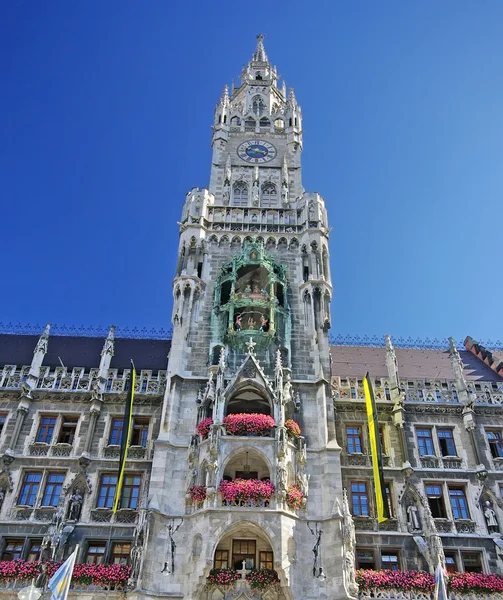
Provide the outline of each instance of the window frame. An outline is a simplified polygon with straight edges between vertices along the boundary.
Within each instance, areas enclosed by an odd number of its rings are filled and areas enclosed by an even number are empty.
[[[15,560],[22,559],[26,542],[26,538],[9,538],[5,538],[5,543],[1,558],[2,561],[10,561]],[[13,545],[17,548],[10,551],[8,549],[9,545]],[[5,556],[7,553],[12,556],[9,559]],[[20,547],[19,551],[16,549]],[[20,554],[17,556],[15,555]]]
[[[51,445],[52,441],[53,441],[58,419],[58,415],[44,414],[40,414],[38,422],[37,430],[35,436],[35,443],[40,444],[44,444]],[[53,423],[44,423],[45,420],[53,421]]]
[[[464,486],[454,485],[448,485],[448,491],[449,501],[453,518],[455,520],[471,520],[471,519],[467,495]],[[460,514],[462,516],[456,516],[456,514]]]
[[[496,459],[503,458],[503,434],[502,430],[490,428],[485,428],[485,434],[486,440],[489,447],[490,454],[492,459]],[[491,435],[497,436],[493,438],[490,438]]]
[[[77,430],[79,423],[80,419],[80,415],[72,414],[61,414],[61,422],[59,427],[57,439],[56,444],[64,444],[73,445],[75,441]],[[71,430],[70,435],[71,438],[69,442],[62,439],[65,427]],[[74,425],[68,425],[68,423],[74,423]]]
[[[32,508],[36,506],[37,501],[43,481],[43,471],[37,471],[27,470],[23,472],[16,504],[18,506],[26,506]],[[39,478],[38,482],[32,481],[26,481],[29,476],[38,476]],[[28,501],[33,496],[33,503],[21,502],[23,498]],[[34,487],[35,491],[33,492]]]
[[[84,561],[86,565],[87,564],[97,565],[106,564],[107,545],[106,541],[100,540],[91,540],[87,541],[86,548],[86,552]],[[90,550],[95,548],[102,548],[104,552],[94,552],[90,553]],[[94,557],[92,561],[89,560],[90,557]],[[98,556],[98,560],[94,559]],[[100,557],[103,560],[99,560]]]
[[[215,569],[224,569],[229,568],[229,549],[215,549],[214,566]]]
[[[436,433],[441,457],[458,457],[454,436],[454,429],[446,427],[440,427],[436,429]],[[444,453],[442,446],[442,442],[446,443],[445,444],[447,453]],[[449,452],[449,445],[453,446],[452,447],[453,453]],[[446,435],[440,435],[443,434],[450,434],[450,437]]]
[[[367,482],[363,481],[351,481],[351,501],[352,515],[356,517],[370,517],[370,504],[369,499],[368,486]],[[363,486],[364,490],[354,490],[354,486]],[[365,498],[365,502],[362,503],[362,498]],[[358,506],[358,512],[354,509]],[[357,502],[354,500],[357,499]],[[366,513],[364,510],[365,507]]]
[[[116,540],[111,542],[110,557],[109,564],[119,564],[130,565],[130,556],[132,545],[131,540],[118,541]],[[129,546],[127,553],[123,550],[117,553],[115,550],[117,546]],[[121,557],[124,559],[122,561]],[[119,560],[115,559],[119,558]]]
[[[44,481],[43,492],[41,498],[41,507],[58,507],[61,498],[64,481],[67,473],[59,471],[50,471],[45,474]],[[62,481],[49,481],[53,477],[60,477]],[[49,491],[49,486],[53,486]],[[47,498],[50,502],[45,502]]]
[[[235,565],[237,561],[237,557],[240,556],[245,557],[238,560],[241,561],[251,559],[253,564],[249,567],[247,561],[246,567],[249,568],[254,569],[256,564],[257,554],[257,539],[241,538],[233,538],[232,541],[232,565]],[[253,552],[249,551],[245,553],[236,551],[235,547],[237,543],[242,544],[244,543],[253,545]]]
[[[272,550],[259,550],[259,559],[258,563],[259,567],[259,570],[264,568],[272,570],[274,569],[274,554]],[[270,554],[270,559],[269,557]]]
[[[346,438],[346,448],[348,454],[363,454],[363,439],[362,432],[363,428],[359,425],[351,425],[347,424],[345,428]],[[359,445],[360,450],[350,449],[350,445],[353,445],[355,448]],[[348,431],[352,429],[357,430],[357,433],[351,433]]]
[[[380,569],[388,569],[393,571],[397,571],[401,570],[401,559],[400,550],[396,550],[392,548],[381,549],[379,554],[380,564]],[[384,561],[382,556],[387,556],[391,557],[396,556],[396,563],[393,561]],[[389,564],[396,565],[396,568],[389,568]]]
[[[136,446],[146,448],[148,444],[149,439],[150,427],[150,417],[143,417],[139,416],[133,418],[133,425],[132,429],[131,434],[130,446]],[[138,430],[139,432],[137,441],[135,437]]]
[[[107,446],[120,446],[122,442],[122,437],[124,433],[124,417],[112,416],[110,421],[110,425]],[[115,424],[120,422],[121,424],[120,428]]]
[[[424,486],[425,488],[425,493],[431,513],[433,518],[443,519],[447,519],[448,517],[447,509],[444,494],[444,487],[443,482],[439,483],[431,483],[425,482]],[[433,510],[430,502],[430,498],[433,500],[438,499],[437,507],[442,508],[441,512],[444,514],[435,514],[437,510]],[[439,495],[433,495],[433,492],[429,492],[427,488],[433,488],[433,487],[437,488],[438,487],[440,491]]]
[[[420,457],[436,456],[434,443],[433,440],[433,428],[420,426],[415,428],[416,437],[417,443],[417,448],[419,456]],[[420,435],[420,432],[424,432],[429,434],[428,436],[424,435]],[[422,452],[422,444],[424,446],[425,452]],[[432,449],[431,452],[427,452],[428,449]],[[427,447],[431,445],[430,448]]]
[[[375,552],[375,548],[363,548],[357,547],[355,552],[356,558],[356,568],[366,570],[376,570],[377,568],[376,556]],[[364,553],[368,553],[372,555],[372,562],[364,561],[362,562],[358,555],[359,553],[363,554]],[[370,566],[363,566],[361,565],[372,565]]]

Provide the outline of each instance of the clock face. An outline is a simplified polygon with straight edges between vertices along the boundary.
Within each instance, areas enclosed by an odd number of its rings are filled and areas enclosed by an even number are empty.
[[[251,141],[246,141],[239,145],[237,153],[240,158],[251,163],[258,164],[268,162],[276,157],[276,148],[270,143],[264,140],[249,140]]]

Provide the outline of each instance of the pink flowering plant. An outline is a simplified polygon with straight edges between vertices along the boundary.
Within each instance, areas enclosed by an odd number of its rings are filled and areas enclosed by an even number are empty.
[[[227,433],[231,435],[252,436],[264,436],[269,434],[271,428],[275,426],[275,421],[271,416],[257,413],[242,413],[238,414],[230,414],[225,417],[223,421]]]
[[[131,570],[129,566],[121,564],[107,564],[100,565],[83,563],[74,565],[72,584],[91,585],[109,589],[118,589],[125,588],[130,575]],[[0,581],[23,581],[28,582],[39,575],[39,571],[40,561],[30,562],[24,560],[0,561]],[[62,563],[60,562],[54,562],[52,563],[47,563],[47,573],[49,578],[53,575]]]
[[[195,503],[203,502],[205,500],[206,496],[206,487],[202,485],[195,485],[190,488],[190,493],[192,502]]]
[[[255,479],[251,479],[247,480],[238,478],[232,481],[222,480],[219,486],[219,491],[225,504],[233,503],[242,505],[251,502],[269,501],[272,496],[275,492],[275,488],[270,480],[263,481]]]
[[[435,585],[435,576],[427,572],[409,571],[398,571],[384,570],[380,571],[368,570],[356,570],[356,581],[360,587],[360,591],[378,589],[397,589],[419,591],[429,593],[433,592]],[[503,577],[493,574],[486,574],[466,572],[462,573],[455,572],[448,575],[447,580],[448,589],[457,593],[503,593]]]
[[[199,422],[196,428],[196,430],[198,434],[202,439],[206,439],[213,424],[213,419],[210,417],[204,419]]]
[[[288,434],[289,434],[293,437],[297,438],[301,436],[301,431],[300,427],[297,422],[296,423],[293,419],[289,419],[285,421],[285,427],[287,430]]]
[[[279,584],[279,578],[277,573],[275,570],[269,569],[264,568],[259,570],[252,570],[246,575],[246,579],[249,583],[251,588],[254,589],[264,590],[274,585]]]
[[[236,571],[232,569],[228,568],[222,569],[212,569],[209,574],[207,578],[207,588],[228,588],[232,586],[236,581],[240,579],[240,574]]]
[[[287,490],[286,495],[286,502],[290,509],[295,510],[300,509],[303,503],[304,496],[299,486],[295,485],[290,485]]]

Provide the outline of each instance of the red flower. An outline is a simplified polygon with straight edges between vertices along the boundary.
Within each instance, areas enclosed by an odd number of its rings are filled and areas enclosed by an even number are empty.
[[[263,481],[254,479],[245,480],[239,478],[231,481],[222,480],[219,486],[219,491],[224,501],[236,503],[241,503],[251,501],[269,500],[275,492],[274,486],[270,480]]]
[[[196,428],[197,433],[204,439],[208,436],[210,429],[213,424],[213,419],[210,417],[208,417],[199,422],[199,423]]]
[[[201,485],[195,485],[190,488],[190,492],[191,498],[194,503],[198,502],[202,502],[205,500],[207,492],[206,491],[206,487]]]
[[[303,500],[304,496],[299,486],[295,485],[290,485],[287,490],[286,495],[286,502],[289,507],[295,510],[299,509],[302,505]]]
[[[275,422],[272,416],[255,413],[241,413],[239,414],[231,414],[226,416],[223,421],[225,427],[228,434],[234,435],[251,436],[263,436],[269,434],[271,428],[275,426]]]
[[[299,426],[294,420],[290,419],[288,419],[285,423],[285,429],[286,427],[288,433],[294,437],[299,437],[301,434],[301,430]]]

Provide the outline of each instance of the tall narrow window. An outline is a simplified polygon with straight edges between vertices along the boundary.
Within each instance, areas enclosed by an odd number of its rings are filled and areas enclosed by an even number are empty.
[[[25,473],[18,502],[19,505],[28,506],[33,506],[35,502],[38,492],[42,476],[41,473],[32,473]]]
[[[2,561],[6,561],[17,560],[21,558],[24,544],[24,540],[20,539],[7,539],[4,550],[2,556]]]
[[[502,435],[501,431],[497,431],[491,430],[493,431],[486,431],[487,438],[489,445],[492,457],[497,458],[503,457],[503,442]]]
[[[276,207],[277,205],[278,197],[277,193],[277,189],[275,185],[271,183],[267,183],[262,186],[262,206],[267,208],[270,207]]]
[[[42,501],[42,506],[51,506],[55,507],[58,506],[61,495],[62,486],[64,481],[65,477],[64,473],[49,473],[47,477],[45,488]]]
[[[352,505],[353,509],[353,515],[358,516],[368,516],[369,514],[368,496],[367,491],[367,486],[365,483],[357,482],[353,482],[351,485]]]
[[[146,447],[148,438],[149,424],[149,418],[135,418],[134,421],[132,434],[131,441],[131,445],[141,446]]]
[[[417,437],[419,454],[421,456],[431,456],[435,455],[434,449],[431,429],[416,429],[416,433]]]
[[[27,562],[35,562],[40,559],[41,545],[41,540],[30,540],[28,548],[27,558]]]
[[[391,490],[391,484],[385,484],[385,493],[387,498],[390,516],[392,519],[394,515],[394,510],[393,506]]]
[[[111,561],[112,564],[119,564],[128,565],[131,549],[131,542],[116,542],[112,544]]]
[[[437,432],[440,449],[442,456],[456,456],[456,450],[454,442],[453,433],[452,429],[439,429]]]
[[[426,485],[426,493],[431,513],[434,518],[446,518],[446,514],[442,491],[442,487],[439,485]]]
[[[381,552],[381,568],[386,570],[399,571],[399,559],[398,552]]]
[[[0,416],[0,436],[5,426],[7,416],[5,413],[1,413]]]
[[[105,474],[101,476],[98,495],[97,506],[99,508],[112,508],[116,489],[117,481],[117,475],[111,475]]]
[[[79,418],[78,416],[71,415],[73,416],[64,416],[62,422],[61,428],[59,434],[58,443],[63,443],[72,445],[75,438],[75,434]]]
[[[136,509],[138,504],[139,495],[141,483],[141,479],[140,475],[126,475],[123,482],[121,500],[120,506],[123,508]]]
[[[105,542],[89,542],[86,555],[86,564],[103,564],[105,560],[105,554],[106,546]]]
[[[261,551],[259,554],[259,569],[273,569],[273,553],[269,551]]]
[[[347,449],[348,453],[362,453],[361,432],[361,428],[353,426],[346,426],[347,445]]]
[[[457,559],[457,553],[455,552],[445,552],[445,564],[447,572],[451,573],[454,572],[458,571],[456,557]]]
[[[228,550],[216,550],[215,555],[214,564],[214,568],[217,569],[227,569],[228,567]]]
[[[464,572],[472,572],[481,573],[483,572],[482,565],[481,552],[461,552],[461,559],[463,566]]]
[[[465,493],[463,489],[459,488],[449,488],[449,496],[454,519],[469,519],[470,517],[468,509],[467,501]]]
[[[50,444],[52,439],[56,422],[56,417],[42,416],[40,422],[36,438],[36,443],[45,443]]]
[[[372,550],[358,550],[357,548],[356,557],[357,568],[360,569],[375,570],[376,566],[375,562],[374,551]]]
[[[123,418],[114,418],[112,420],[109,438],[109,445],[120,445],[122,440],[123,424]]]
[[[248,206],[248,185],[244,182],[235,182],[233,189],[233,204],[236,206]]]

